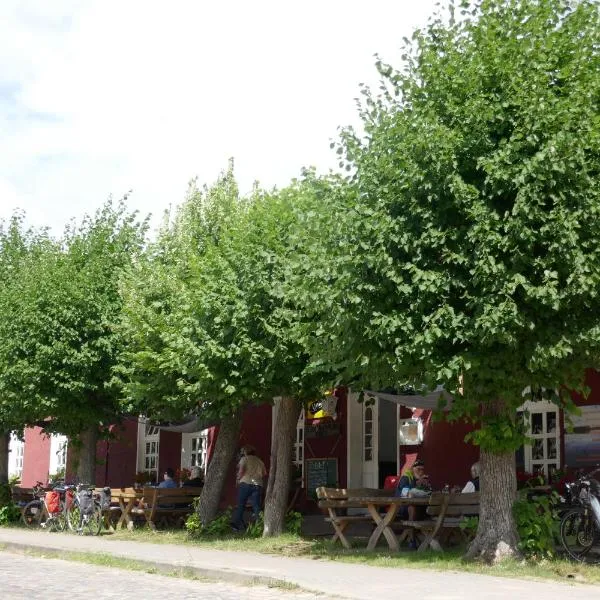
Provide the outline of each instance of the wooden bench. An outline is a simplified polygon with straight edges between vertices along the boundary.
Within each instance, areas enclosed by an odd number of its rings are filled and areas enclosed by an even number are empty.
[[[34,488],[26,488],[18,486],[13,486],[11,489],[11,494],[12,500],[22,511],[26,504],[31,501],[35,499]]]
[[[422,551],[428,548],[438,551],[442,550],[440,540],[447,536],[453,531],[463,531],[459,528],[467,516],[479,516],[480,493],[467,493],[447,494],[435,491],[430,497],[426,512],[429,518],[422,521],[410,521],[404,520],[395,522],[393,526],[402,529],[399,538],[399,544],[410,537],[414,537],[416,532],[421,533],[424,537],[417,550]]]
[[[350,508],[359,508],[364,510],[365,506],[361,499],[367,497],[386,497],[390,496],[390,491],[386,490],[370,488],[363,488],[343,489],[319,487],[316,491],[319,507],[328,512],[329,517],[324,520],[331,523],[335,532],[331,540],[335,543],[338,539],[345,548],[350,549],[351,545],[344,533],[348,526],[352,524],[373,522],[373,517],[369,514],[353,515],[341,514],[340,510],[345,512]]]
[[[202,492],[202,488],[191,487],[171,488],[147,487],[143,489],[143,506],[131,509],[133,514],[143,515],[147,523],[151,529],[155,530],[158,524],[170,525],[175,518],[178,522],[182,522],[194,510],[193,503],[194,499],[200,496]]]

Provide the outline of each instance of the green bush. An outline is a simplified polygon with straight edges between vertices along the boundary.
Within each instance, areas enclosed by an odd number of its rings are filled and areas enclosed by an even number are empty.
[[[231,533],[231,520],[232,510],[229,508],[210,523],[204,527],[197,512],[197,507],[195,504],[195,510],[188,518],[185,523],[185,528],[188,534],[192,537],[219,537]]]
[[[232,509],[228,508],[225,512],[218,517],[205,527],[201,522],[196,509],[187,519],[185,525],[186,530],[191,537],[221,537],[231,533],[231,525]],[[297,512],[291,511],[287,513],[285,521],[285,532],[296,535],[300,535],[302,520],[302,515]],[[264,525],[264,516],[261,511],[258,518],[249,524],[244,534],[248,537],[257,538],[262,536]]]
[[[21,517],[21,512],[18,506],[17,506],[11,502],[11,503],[1,507],[0,510],[0,526],[18,522]]]
[[[527,498],[527,490],[522,490],[519,494],[519,499],[513,504],[513,511],[520,539],[519,547],[526,557],[550,557],[554,555],[555,547],[555,540],[558,534],[559,522],[557,516],[556,507],[560,498],[556,492],[546,495],[537,495]]]
[[[6,484],[2,484],[0,487],[0,525],[5,525],[16,522],[20,519],[21,513],[18,507],[12,502],[12,494],[10,485]]]

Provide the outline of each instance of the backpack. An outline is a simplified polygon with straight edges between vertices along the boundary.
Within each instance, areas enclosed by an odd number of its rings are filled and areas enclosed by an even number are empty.
[[[97,497],[99,501],[101,510],[107,510],[110,508],[111,500],[111,490],[109,487],[105,487],[97,493]]]
[[[45,502],[48,513],[52,515],[59,513],[61,509],[60,502],[60,496],[59,492],[55,491],[49,491],[45,493]]]
[[[94,505],[93,494],[92,490],[82,490],[78,493],[78,497],[80,512],[81,516],[89,516],[93,514],[94,510]]]

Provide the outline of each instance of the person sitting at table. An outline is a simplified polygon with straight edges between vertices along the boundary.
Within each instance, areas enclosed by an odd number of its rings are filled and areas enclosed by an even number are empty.
[[[480,468],[479,462],[475,462],[471,467],[471,478],[466,484],[462,490],[462,493],[471,493],[478,492],[480,488],[479,480]]]
[[[399,481],[396,491],[395,496],[400,497],[422,497],[431,494],[431,488],[428,475],[425,474],[425,464],[423,460],[417,458],[410,469],[406,469]],[[401,519],[410,521],[423,520],[425,516],[426,507],[422,506],[405,505],[399,508],[398,514]]]
[[[158,488],[177,488],[178,486],[174,478],[175,474],[173,469],[169,467],[165,471],[164,475],[164,479],[158,486]]]
[[[204,480],[202,476],[202,471],[199,466],[191,467],[190,478],[182,484],[182,487],[203,487],[204,483]]]
[[[395,496],[406,497],[411,497],[411,490],[421,490],[424,492],[430,491],[429,477],[425,473],[425,464],[423,460],[417,458],[411,468],[405,470],[398,482],[396,490]],[[426,495],[426,493],[421,494],[415,491],[414,496],[422,495]]]

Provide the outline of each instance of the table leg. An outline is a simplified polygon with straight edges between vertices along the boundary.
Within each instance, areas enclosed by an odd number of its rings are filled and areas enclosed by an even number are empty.
[[[135,502],[135,498],[130,498],[126,505],[122,498],[119,498],[119,505],[121,509],[121,515],[117,523],[116,528],[121,529],[125,523],[127,529],[133,529],[133,521],[131,518],[131,511],[133,507]]]
[[[335,532],[334,536],[332,538],[332,542],[335,543],[339,539],[344,548],[351,549],[351,545],[343,533],[349,523],[346,521],[338,522],[337,520],[338,516],[335,510],[331,508],[328,509],[332,525],[333,525]]]
[[[384,517],[382,518],[378,511],[378,507],[370,503],[367,508],[370,514],[377,526],[371,535],[367,546],[367,550],[373,550],[376,546],[382,534],[384,535],[388,543],[390,549],[394,551],[399,551],[399,546],[398,541],[392,530],[389,526],[394,519],[399,509],[399,505],[395,504],[390,505]]]

